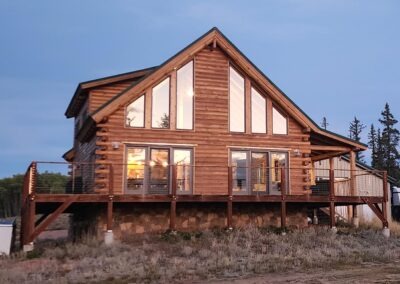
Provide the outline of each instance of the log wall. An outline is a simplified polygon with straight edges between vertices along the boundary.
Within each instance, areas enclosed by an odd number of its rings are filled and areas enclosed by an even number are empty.
[[[124,182],[124,169],[126,144],[145,143],[182,144],[193,145],[195,165],[213,166],[197,168],[194,175],[194,194],[226,194],[228,185],[227,174],[229,147],[257,147],[265,149],[279,148],[289,151],[290,180],[290,194],[303,194],[308,192],[309,183],[308,170],[310,163],[310,149],[309,134],[304,132],[302,127],[288,114],[288,135],[272,135],[271,123],[272,119],[272,102],[269,98],[267,93],[263,93],[267,98],[267,111],[268,129],[267,134],[251,134],[247,128],[245,133],[229,133],[228,118],[229,106],[228,95],[229,89],[228,72],[230,63],[228,58],[219,48],[212,50],[205,48],[194,56],[195,97],[194,106],[194,130],[174,130],[174,123],[175,104],[171,104],[171,129],[151,129],[151,88],[146,93],[146,103],[145,128],[133,128],[125,127],[125,106],[121,106],[117,111],[108,117],[106,122],[99,124],[97,143],[98,148],[96,157],[98,162],[110,162],[115,164],[113,179],[115,193],[122,193]],[[100,88],[91,92],[90,109],[95,109],[103,100],[107,100],[128,86],[126,83]],[[175,102],[175,87],[173,82],[176,75],[176,69],[165,75],[171,77],[171,102]],[[111,146],[113,141],[121,143],[121,147],[113,150]],[[250,123],[250,113],[246,111],[246,124],[248,129]],[[293,153],[293,149],[300,149],[301,155],[296,157]],[[250,78],[246,78],[246,85],[253,83]],[[250,104],[250,97],[246,94],[246,104]],[[143,94],[137,94],[133,100]]]

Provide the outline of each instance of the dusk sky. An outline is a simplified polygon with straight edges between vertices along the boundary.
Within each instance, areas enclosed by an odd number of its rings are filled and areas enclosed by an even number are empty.
[[[349,123],[355,115],[366,125],[376,124],[385,103],[389,103],[396,118],[400,120],[400,1],[209,1],[34,1],[0,0],[0,127],[1,131],[0,148],[0,178],[24,172],[32,160],[62,161],[62,154],[72,147],[73,120],[65,118],[64,112],[79,82],[158,65],[213,27],[217,27],[254,63],[319,125],[324,115],[328,120],[328,129],[347,136]],[[362,141],[366,142],[367,128]]]

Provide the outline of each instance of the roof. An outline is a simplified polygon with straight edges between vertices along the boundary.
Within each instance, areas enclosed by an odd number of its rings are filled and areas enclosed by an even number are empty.
[[[144,76],[150,72],[157,68],[157,66],[147,68],[119,74],[100,78],[79,83],[73,96],[69,104],[65,113],[66,117],[69,118],[74,117],[79,111],[81,106],[86,99],[89,90],[96,87],[100,87],[106,85],[118,82],[129,80],[138,79]]]
[[[132,97],[142,93],[148,87],[167,73],[186,61],[199,51],[210,44],[217,45],[240,67],[262,87],[266,90],[271,97],[280,104],[281,107],[292,115],[304,128],[323,136],[345,144],[357,151],[367,149],[367,145],[326,130],[322,128],[316,123],[305,113],[254,64],[225,36],[218,28],[214,27],[196,40],[157,67],[148,68],[146,72],[126,89],[112,98],[90,114],[94,122],[98,123],[105,117],[111,114],[121,106],[132,100]],[[67,118],[69,113],[67,109]]]

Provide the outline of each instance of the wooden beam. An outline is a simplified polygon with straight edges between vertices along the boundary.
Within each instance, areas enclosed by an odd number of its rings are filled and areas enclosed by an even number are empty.
[[[35,228],[34,229],[29,237],[29,242],[33,242],[34,239],[50,225],[53,221],[69,207],[72,203],[76,201],[77,197],[73,196],[63,203],[52,213],[45,219]]]
[[[373,203],[367,198],[366,197],[365,202],[375,214],[382,222],[384,228],[387,227],[388,227],[388,222],[386,217],[384,211],[380,209],[377,203]]]
[[[310,145],[310,148],[313,152],[313,150],[318,151],[334,151],[339,152],[337,151],[345,152],[347,152],[346,153],[351,151],[351,148],[342,146],[337,146],[319,145]]]
[[[347,153],[348,152],[338,151],[337,152],[333,152],[321,154],[316,156],[311,156],[311,160],[314,162],[315,162],[327,159],[333,157],[338,157]]]

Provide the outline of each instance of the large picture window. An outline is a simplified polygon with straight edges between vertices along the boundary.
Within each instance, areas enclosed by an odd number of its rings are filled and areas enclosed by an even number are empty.
[[[274,106],[272,110],[273,116],[273,134],[288,134],[287,127],[287,118],[278,110],[277,110]]]
[[[191,61],[185,65],[177,71],[177,101],[176,108],[177,118],[176,122],[177,124],[176,129],[193,129],[193,98],[194,94],[193,89],[193,61]]]
[[[126,113],[126,125],[130,127],[144,127],[145,98],[143,94],[142,96],[137,99],[127,106]]]
[[[170,128],[170,78],[168,77],[152,89],[152,128]]]
[[[232,188],[233,192],[243,193],[247,192],[247,182],[248,160],[248,156],[247,158],[248,153],[243,151],[232,151],[231,154],[232,177],[233,179]]]
[[[177,193],[191,193],[192,175],[192,151],[189,149],[174,149],[173,163],[176,165],[177,185]]]
[[[229,76],[229,128],[231,132],[245,132],[245,88],[244,79],[234,68],[230,67]]]
[[[255,133],[266,133],[266,100],[258,91],[253,88],[251,88],[251,124],[252,132]]]

